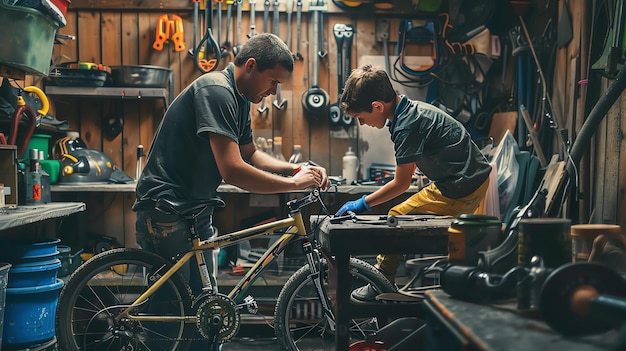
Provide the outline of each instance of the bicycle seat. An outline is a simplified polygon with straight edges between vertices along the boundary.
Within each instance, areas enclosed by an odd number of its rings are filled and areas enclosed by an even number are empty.
[[[225,205],[224,201],[219,198],[203,199],[195,200],[179,199],[159,198],[156,203],[155,209],[166,214],[174,214],[182,216],[193,215],[198,213],[208,207],[224,207]]]

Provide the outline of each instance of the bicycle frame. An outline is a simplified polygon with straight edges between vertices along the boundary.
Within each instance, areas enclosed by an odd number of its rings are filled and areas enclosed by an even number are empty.
[[[196,323],[196,316],[137,316],[130,313],[134,308],[139,306],[151,296],[173,275],[194,256],[196,256],[204,287],[210,289],[210,284],[206,276],[206,267],[202,250],[221,248],[264,235],[269,235],[277,230],[288,228],[264,253],[228,294],[227,296],[237,303],[241,302],[240,298],[256,280],[265,269],[269,265],[276,260],[278,256],[292,239],[298,235],[305,236],[307,232],[302,217],[301,208],[292,211],[289,218],[274,221],[252,228],[248,228],[205,240],[194,238],[192,242],[192,249],[187,252],[171,267],[127,308],[115,318],[119,320],[123,317],[135,321],[162,321]]]

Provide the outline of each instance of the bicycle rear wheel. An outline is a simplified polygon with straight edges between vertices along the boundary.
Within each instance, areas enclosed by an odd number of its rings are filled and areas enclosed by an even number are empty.
[[[69,279],[60,294],[56,317],[57,336],[61,349],[65,351],[136,350],[163,350],[172,351],[186,350],[195,325],[182,322],[131,321],[126,318],[119,318],[118,314],[151,286],[172,265],[168,261],[147,251],[127,248],[121,248],[104,252],[95,256],[76,270]],[[183,316],[189,314],[192,299],[190,289],[181,274],[176,273],[147,300],[132,311],[133,315],[150,315]]]
[[[296,351],[313,350],[327,351],[335,348],[334,332],[329,326],[310,275],[309,265],[307,264],[292,275],[280,292],[275,310],[274,326],[277,339],[284,350]],[[352,286],[356,288],[369,283],[380,293],[396,291],[395,287],[373,266],[359,259],[350,258],[350,270],[352,277]],[[382,326],[375,316],[370,318],[352,319],[350,326],[350,334],[351,342],[362,340],[368,335],[372,335]],[[322,258],[320,270],[326,290],[328,286],[328,266],[326,260]]]

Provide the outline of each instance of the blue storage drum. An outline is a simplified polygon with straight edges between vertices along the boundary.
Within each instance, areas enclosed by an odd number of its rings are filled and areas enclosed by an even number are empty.
[[[55,239],[41,242],[13,241],[0,241],[0,256],[10,264],[7,283],[2,334],[2,350],[10,350],[29,349],[33,346],[45,343],[55,338],[55,319],[59,293],[64,284],[62,280],[57,277],[61,262],[57,257],[59,253],[57,246],[59,239]]]

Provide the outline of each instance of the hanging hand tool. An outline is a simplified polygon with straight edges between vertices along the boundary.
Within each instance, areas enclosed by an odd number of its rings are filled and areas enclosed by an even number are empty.
[[[345,52],[342,77],[343,79],[342,86],[344,85],[351,72],[351,58],[352,44],[354,35],[354,31],[352,25],[346,23],[344,30]],[[347,115],[341,115],[341,124],[347,129],[351,126],[353,122],[353,118]]]
[[[278,84],[277,87],[275,98],[273,102],[273,105],[276,109],[281,110],[286,106],[287,102],[287,100],[283,98],[281,98],[281,84]]]
[[[326,57],[327,53],[324,49],[324,19],[323,14],[326,10],[325,0],[314,0],[317,4],[310,4],[309,9],[310,11],[312,6],[316,12],[319,12],[318,27],[318,41],[319,45],[318,49],[319,49],[317,53],[321,59]]]
[[[227,7],[226,22],[226,29],[225,40],[222,46],[226,51],[230,51],[232,48],[232,44],[230,40],[230,29],[231,25],[232,9],[233,3],[234,5],[234,0],[226,0]]]
[[[193,57],[194,53],[195,48],[196,50],[197,44],[197,31],[198,27],[199,7],[199,0],[192,0],[193,6],[193,31],[192,42],[192,46],[193,47],[188,50],[189,55]]]
[[[337,49],[337,80],[338,84],[337,97],[337,102],[331,105],[329,111],[330,122],[331,126],[338,126],[341,118],[340,101],[343,88],[343,55],[342,53],[343,49],[344,37],[345,25],[340,23],[336,23],[333,28],[333,32],[336,43]]]
[[[389,57],[389,48],[388,50],[389,42],[389,20],[385,19],[380,19],[376,21],[376,40],[382,43],[383,47],[383,51],[385,63],[385,68],[387,73],[390,74],[391,72]]]
[[[212,33],[212,29],[213,7],[211,2],[207,0],[205,8],[205,21],[207,26],[205,34],[203,38],[195,49],[194,54],[196,68],[203,73],[207,73],[215,70],[221,58],[221,51]]]
[[[153,49],[161,51],[164,47],[165,42],[169,39],[171,39],[175,46],[175,51],[179,52],[185,50],[184,39],[184,29],[181,16],[173,15],[171,21],[166,14],[159,16],[157,21],[155,39],[153,45]]]
[[[274,34],[280,37],[280,26],[279,17],[280,19],[279,13],[280,15],[279,8],[280,4],[279,0],[274,0],[273,9],[273,18]]]
[[[268,32],[269,14],[270,8],[270,4],[271,6],[270,0],[265,0],[264,3],[263,24],[263,32],[266,33]],[[261,114],[262,114],[268,111],[268,107],[266,105],[266,98],[264,97],[261,102],[260,106],[256,110]]]
[[[266,33],[269,31],[268,26],[269,22],[269,18],[270,4],[271,6],[270,0],[264,0],[264,4],[263,23],[263,32]]]
[[[249,0],[250,12],[250,33],[247,35],[249,39],[250,38],[257,34],[256,32],[255,19],[255,8],[256,0]]]
[[[313,33],[312,38],[314,38],[312,48],[312,62],[311,87],[303,94],[302,103],[305,110],[315,113],[321,113],[325,111],[328,106],[328,95],[324,90],[319,87],[318,82],[319,57],[318,52],[320,35],[319,37],[319,19],[321,11],[319,6],[314,6],[311,4],[308,9],[312,11],[313,22],[312,25]]]
[[[217,40],[216,40],[219,46],[220,54],[223,56],[227,54],[227,50],[225,48],[221,43],[222,43],[221,39],[222,19],[222,4],[224,0],[215,0],[217,12]]]
[[[296,59],[301,60],[303,60],[303,57],[301,53],[301,22],[302,6],[302,2],[301,0],[297,0],[296,6],[297,10],[296,17],[296,27],[297,35],[296,42],[297,40],[296,47],[297,47],[296,54]]]
[[[171,39],[174,44],[174,48],[176,52],[185,51],[184,38],[184,28],[181,17],[177,15],[171,15],[172,19],[169,22],[171,33]]]
[[[287,36],[286,43],[289,48],[292,52],[293,54],[292,45],[292,22],[293,4],[293,0],[286,0],[286,4],[287,26]]]
[[[280,23],[279,22],[279,0],[274,0],[273,14],[274,34],[280,37],[279,32]],[[286,99],[282,99],[280,94],[281,90],[281,84],[279,82],[277,86],[275,98],[272,104],[276,109],[281,110],[283,109],[286,103]]]
[[[236,38],[235,45],[233,48],[233,53],[235,57],[239,52],[241,48],[240,36],[241,36],[242,11],[242,4],[243,0],[237,0],[236,4],[237,4],[236,32],[235,35]]]
[[[152,46],[154,50],[159,50],[159,51],[163,49],[165,43],[169,37],[170,26],[168,16],[167,14],[163,14],[158,17],[157,21],[155,37],[155,40]]]

